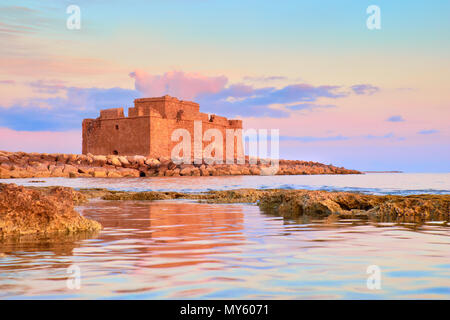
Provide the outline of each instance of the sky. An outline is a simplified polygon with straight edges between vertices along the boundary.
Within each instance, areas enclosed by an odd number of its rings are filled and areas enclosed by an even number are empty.
[[[132,107],[134,98],[168,95],[200,103],[201,111],[244,120],[244,128],[280,129],[280,158],[315,161],[361,170],[401,170],[407,172],[450,172],[450,18],[450,2],[446,1],[317,0],[313,1],[235,1],[181,0],[147,1],[67,1],[0,1],[0,150],[36,152],[81,153],[81,121],[85,118],[97,118],[100,109],[116,107]],[[380,29],[368,29],[366,22],[370,15],[365,11],[371,4],[380,7]],[[80,7],[80,29],[71,29],[66,26],[71,13],[66,10],[71,4]]]

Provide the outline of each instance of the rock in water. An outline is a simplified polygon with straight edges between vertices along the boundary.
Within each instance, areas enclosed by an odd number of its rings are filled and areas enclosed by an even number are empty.
[[[84,218],[79,213],[74,210],[74,202],[80,202],[80,195],[71,188],[55,187],[44,191],[27,188],[13,184],[0,184],[0,238],[12,235],[39,234],[45,234],[55,232],[71,232],[101,230],[101,226],[98,222]]]
[[[340,217],[355,217],[362,216],[384,218],[395,218],[412,217],[427,220],[438,220],[449,221],[450,207],[450,195],[411,195],[407,196],[389,195],[384,196],[345,192],[337,192],[302,190],[278,190],[271,193],[263,194],[260,198],[259,206],[264,211],[277,213],[288,218],[293,218],[304,215],[317,216],[329,216],[336,213]]]

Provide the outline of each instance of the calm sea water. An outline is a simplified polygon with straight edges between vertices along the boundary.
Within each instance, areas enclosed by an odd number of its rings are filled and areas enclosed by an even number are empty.
[[[72,179],[60,178],[4,179],[0,181],[4,183],[14,183],[29,186],[35,185],[46,186],[68,186],[76,188],[107,188],[113,190],[138,191],[168,191],[195,192],[213,190],[225,190],[241,188],[252,188],[267,189],[272,188],[295,189],[319,189],[333,191],[352,191],[376,194],[419,194],[423,193],[450,194],[450,173],[421,173],[417,174],[405,173],[374,173],[361,175],[306,175],[284,176],[246,176],[192,177],[160,177],[138,178],[76,178]]]
[[[76,208],[85,216],[100,222],[105,227],[102,231],[95,233],[53,237],[38,240],[23,238],[19,241],[0,242],[0,299],[33,298],[86,299],[201,299],[383,299],[450,298],[450,226],[438,221],[416,224],[379,223],[357,220],[331,222],[309,219],[288,220],[261,212],[258,207],[250,204],[202,204],[185,200],[155,201],[111,201],[93,200],[89,204]],[[449,193],[449,175],[372,174],[361,176],[198,177],[127,179],[32,179],[13,180],[17,183],[36,185],[29,180],[46,181],[38,185],[66,185],[76,187],[103,187],[126,190],[169,190],[192,191],[246,187],[275,187],[341,190],[355,190],[374,193]],[[381,289],[370,290],[367,286],[367,267],[377,265],[381,272]],[[72,280],[70,270],[79,270],[81,275],[80,289],[67,287],[67,279]]]
[[[238,204],[202,204],[186,201],[135,202],[131,201],[102,201],[98,200],[78,209],[86,216],[102,223],[105,228],[100,233],[80,236],[74,239],[49,239],[38,242],[25,240],[19,243],[2,244],[0,263],[0,298],[77,298],[198,299],[234,298],[245,299],[318,299],[439,298],[450,299],[450,229],[439,223],[431,223],[419,226],[412,224],[375,224],[357,220],[333,223],[311,220],[287,220],[261,213],[257,206]],[[367,289],[368,265],[377,265],[381,271],[381,290]],[[69,289],[67,285],[68,269],[72,265],[78,266],[81,273],[80,289]]]

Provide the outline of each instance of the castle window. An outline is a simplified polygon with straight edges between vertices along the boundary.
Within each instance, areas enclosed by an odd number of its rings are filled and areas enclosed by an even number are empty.
[[[119,130],[119,125],[116,124],[115,127],[116,130]]]
[[[177,122],[182,120],[182,116],[184,112],[184,110],[179,110],[176,115],[176,118]]]

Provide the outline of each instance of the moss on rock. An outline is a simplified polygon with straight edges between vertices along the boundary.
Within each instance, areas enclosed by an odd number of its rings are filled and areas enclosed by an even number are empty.
[[[72,232],[97,230],[101,229],[101,225],[95,221],[87,219],[74,210],[74,203],[79,203],[85,201],[85,196],[77,192],[70,188],[59,187],[47,188],[44,190],[38,190],[12,184],[2,184],[0,187],[0,238],[13,235],[46,234],[56,232]]]

